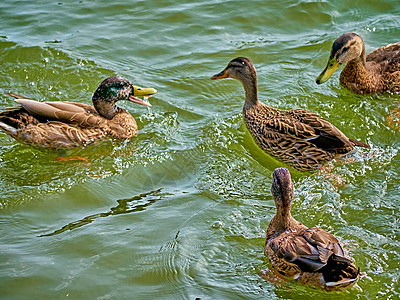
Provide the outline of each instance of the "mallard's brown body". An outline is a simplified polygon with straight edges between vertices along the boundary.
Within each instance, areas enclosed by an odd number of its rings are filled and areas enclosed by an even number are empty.
[[[73,102],[37,102],[36,104],[42,106],[48,106],[54,110],[54,116],[48,116],[44,117],[30,113],[22,106],[9,108],[0,113],[0,121],[11,126],[16,130],[7,131],[7,133],[21,143],[38,147],[49,149],[56,149],[71,148],[91,143],[97,140],[102,139],[108,136],[123,139],[133,137],[136,133],[138,128],[135,120],[130,113],[120,107],[117,114],[110,120],[99,115],[93,106],[85,104]],[[57,107],[63,108],[58,111]]]
[[[125,110],[116,106],[116,102],[120,100],[126,100],[146,106],[152,105],[134,96],[138,95],[149,96],[155,93],[155,89],[135,87],[125,78],[114,76],[106,79],[101,83],[93,95],[92,99],[94,106],[75,102],[42,102],[31,100],[16,94],[8,94],[16,99],[20,106],[12,107],[6,109],[0,113],[0,128],[21,143],[48,149],[59,149],[75,147],[93,142],[107,137],[111,137],[124,139],[133,137],[138,129],[135,119]]]

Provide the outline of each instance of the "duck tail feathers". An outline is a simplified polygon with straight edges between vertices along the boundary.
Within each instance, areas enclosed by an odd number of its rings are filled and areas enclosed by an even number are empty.
[[[357,278],[346,278],[339,280],[341,281],[330,282],[326,282],[326,286],[330,287],[337,286],[347,286],[354,283],[358,280],[358,276]]]
[[[15,128],[7,124],[0,121],[0,129],[4,131],[6,133],[12,136],[16,134],[18,130],[18,129]]]
[[[353,139],[349,139],[350,141],[353,145],[353,146],[357,146],[365,148],[371,148],[371,146],[369,144],[359,141]]]
[[[16,99],[28,99],[28,98],[17,94],[11,93],[5,93],[8,95]]]

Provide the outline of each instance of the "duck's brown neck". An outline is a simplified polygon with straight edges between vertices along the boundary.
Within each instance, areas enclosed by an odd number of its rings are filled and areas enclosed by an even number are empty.
[[[301,224],[293,218],[290,212],[290,207],[289,209],[285,209],[282,207],[278,207],[277,210],[276,214],[272,219],[269,225],[267,232],[267,240],[268,240],[277,236],[286,231],[288,231],[296,229],[300,229]]]
[[[364,73],[368,73],[368,71],[366,61],[366,57],[365,48],[363,45],[363,50],[360,56],[360,57],[357,58],[347,63],[346,67],[353,70],[357,70],[357,72]]]
[[[105,118],[110,120],[114,118],[115,115],[119,112],[119,108],[117,107],[115,103],[99,100],[97,98],[93,97],[93,103],[94,107],[99,114]]]
[[[343,70],[340,75],[340,82],[343,86],[352,91],[358,93],[371,93],[374,89],[380,85],[380,73],[379,66],[376,64],[366,62],[365,48],[363,51],[360,57],[351,61],[347,64]]]
[[[277,210],[276,216],[277,218],[277,223],[278,227],[282,229],[283,231],[290,230],[293,225],[293,224],[297,224],[297,222],[292,216],[290,211],[290,207],[288,208],[279,207]]]
[[[259,103],[257,92],[257,78],[253,76],[249,76],[241,79],[238,79],[241,81],[245,91],[245,104],[247,104],[250,106],[254,105]]]

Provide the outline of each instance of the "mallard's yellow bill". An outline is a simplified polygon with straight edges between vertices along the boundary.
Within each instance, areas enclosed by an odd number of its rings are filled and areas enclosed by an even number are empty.
[[[157,90],[153,88],[145,88],[133,85],[132,85],[134,89],[134,96],[140,96],[149,97],[154,94],[157,93]]]
[[[129,101],[142,105],[146,106],[151,107],[151,105],[147,100],[147,98],[152,96],[153,94],[157,93],[157,90],[153,88],[145,88],[133,85],[132,86],[134,90],[134,96],[131,95],[129,98]],[[143,96],[145,100],[135,97],[137,96]]]
[[[321,84],[327,81],[338,68],[341,65],[337,62],[336,58],[333,58],[328,61],[327,65],[320,75],[317,77],[316,82],[317,84]]]

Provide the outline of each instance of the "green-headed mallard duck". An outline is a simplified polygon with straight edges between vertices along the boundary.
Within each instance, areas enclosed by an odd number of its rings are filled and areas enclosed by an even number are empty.
[[[291,215],[291,206],[294,195],[294,188],[289,171],[285,168],[279,168],[274,171],[271,190],[276,206],[276,214],[272,219],[269,224],[266,235],[266,245],[264,250],[265,254],[269,259],[273,269],[282,275],[288,277],[293,278],[301,283],[328,290],[332,290],[339,289],[350,286],[356,283],[362,274],[352,261],[346,258],[342,247],[338,240],[330,233],[322,229],[314,227],[308,228],[301,223],[295,220]]]
[[[361,37],[354,33],[345,33],[338,38],[333,44],[328,62],[325,68],[316,80],[317,84],[321,84],[328,80],[338,67],[347,63],[340,75],[340,84],[344,87],[355,93],[364,94],[378,92],[391,92],[396,93],[400,92],[400,42],[381,47],[366,55],[364,43]]]
[[[338,155],[347,153],[354,150],[354,146],[369,147],[367,144],[347,138],[340,130],[317,114],[303,109],[282,110],[263,104],[258,100],[257,91],[257,77],[255,67],[248,58],[240,57],[230,61],[227,67],[221,72],[213,76],[211,79],[232,78],[239,80],[243,84],[245,91],[245,101],[243,109],[243,115],[246,126],[256,142],[262,150],[274,157],[298,170],[303,171],[313,170],[319,168],[321,164],[331,160]]]
[[[57,149],[70,148],[90,143],[108,136],[118,138],[132,138],[136,133],[138,128],[135,120],[129,112],[116,106],[116,102],[120,100],[126,100],[146,106],[152,106],[147,102],[134,96],[149,96],[156,93],[156,89],[133,86],[127,79],[117,76],[104,79],[92,96],[93,106],[81,103],[60,101],[48,102],[41,102],[27,99],[21,96],[10,93],[20,105],[8,108],[0,113],[0,128],[21,143],[49,149]]]

